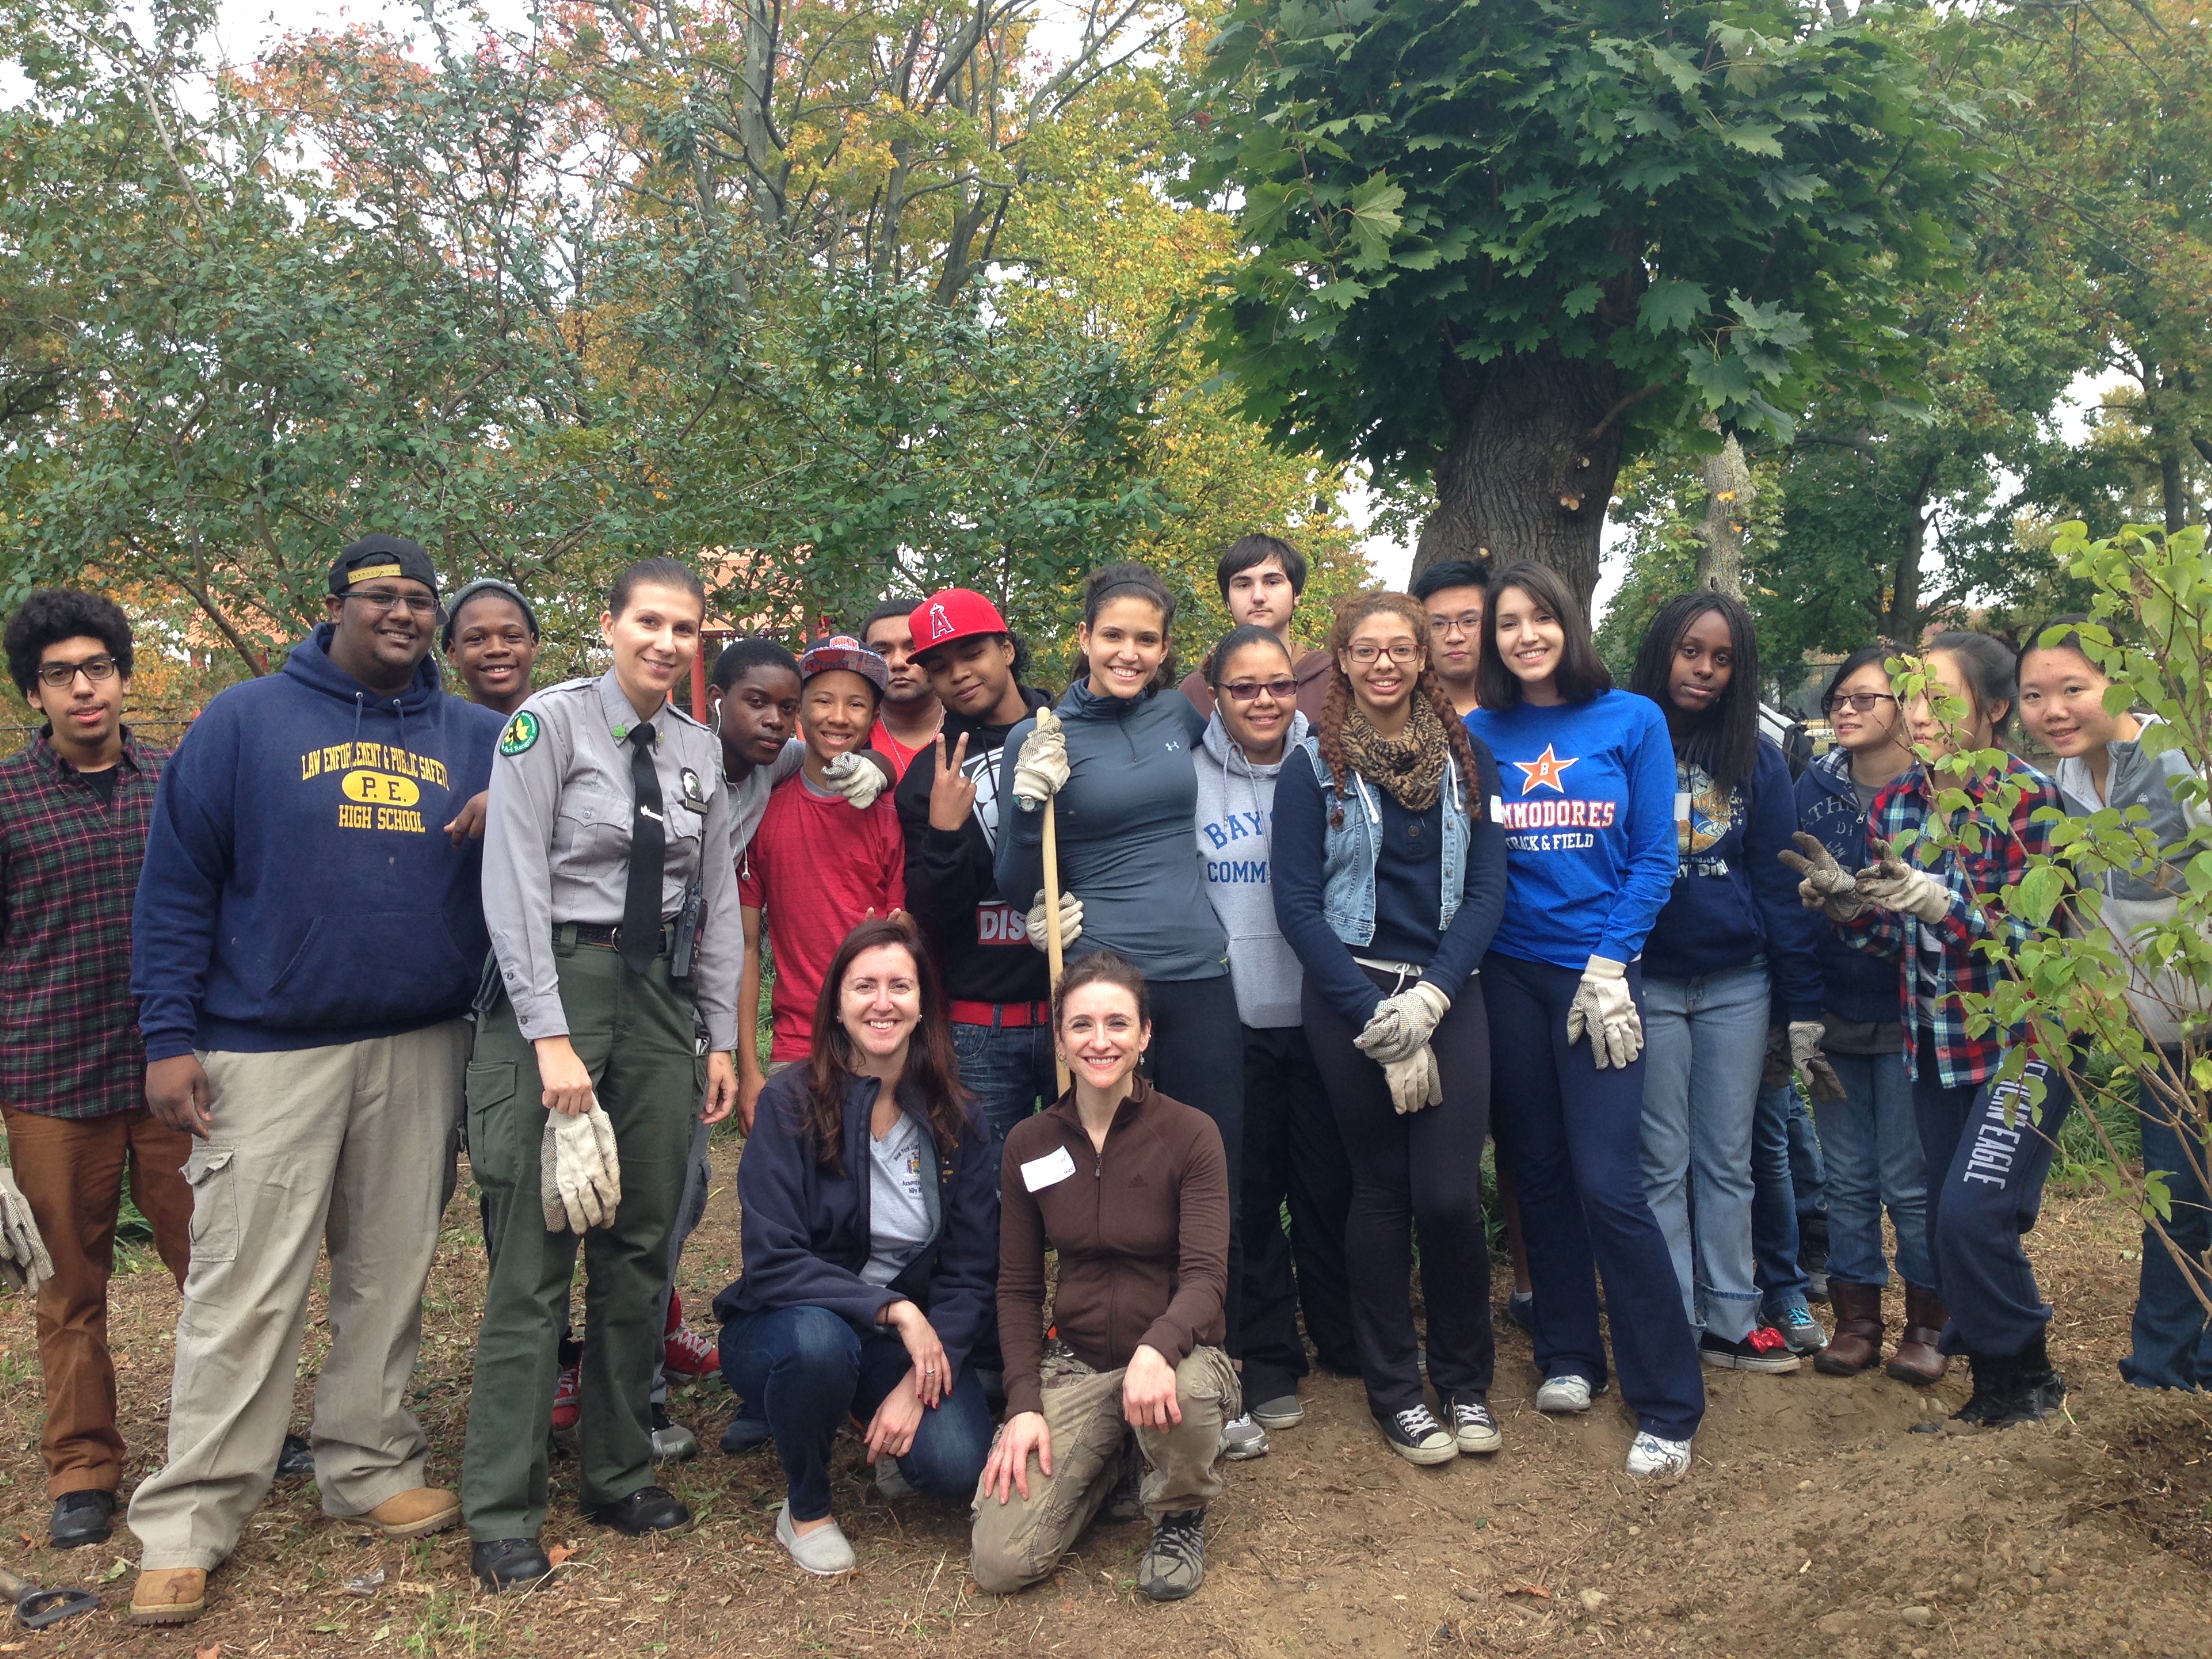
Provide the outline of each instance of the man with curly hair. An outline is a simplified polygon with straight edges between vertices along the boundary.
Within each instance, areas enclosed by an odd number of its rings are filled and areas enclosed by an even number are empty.
[[[45,726],[27,746],[0,763],[0,1097],[13,1171],[0,1168],[0,1207],[27,1204],[34,1249],[8,1276],[37,1297],[37,1337],[47,1410],[40,1447],[53,1505],[49,1539],[56,1548],[95,1544],[110,1536],[125,1458],[106,1330],[106,1295],[125,1179],[164,1263],[180,1285],[187,1270],[192,1198],[181,1173],[191,1138],[152,1117],[143,1097],[144,1057],[129,985],[131,908],[164,751],[141,744],[123,720],[133,664],[133,635],[124,612],[106,598],[73,590],[38,590],[8,620],[3,638],[10,678]]]

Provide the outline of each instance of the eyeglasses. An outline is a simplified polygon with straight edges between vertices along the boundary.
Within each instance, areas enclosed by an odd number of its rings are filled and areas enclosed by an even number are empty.
[[[58,661],[41,664],[37,670],[37,677],[41,684],[48,688],[59,690],[71,685],[78,673],[82,672],[88,681],[95,684],[106,682],[118,673],[118,665],[112,657],[103,653],[74,663]]]
[[[1219,690],[1234,702],[1243,703],[1253,702],[1264,691],[1270,696],[1279,701],[1289,700],[1296,695],[1297,683],[1292,678],[1285,676],[1262,682],[1241,680],[1223,684]]]
[[[1373,664],[1379,656],[1387,654],[1392,662],[1402,666],[1411,665],[1420,659],[1420,647],[1417,643],[1400,640],[1385,647],[1379,647],[1370,641],[1359,641],[1348,647],[1346,653],[1353,663],[1364,666]]]
[[[1884,693],[1859,692],[1836,695],[1825,698],[1822,706],[1824,714],[1832,714],[1838,707],[1846,705],[1853,711],[1863,714],[1870,713],[1881,702],[1895,703],[1898,700],[1893,695]]]
[[[1454,616],[1430,615],[1429,623],[1431,632],[1441,638],[1455,629],[1464,635],[1473,635],[1480,632],[1483,613],[1479,610],[1470,610]]]
[[[349,593],[343,598],[359,601],[386,614],[390,614],[404,606],[412,616],[422,618],[434,617],[438,611],[438,603],[434,596],[403,593],[387,590],[372,590]]]

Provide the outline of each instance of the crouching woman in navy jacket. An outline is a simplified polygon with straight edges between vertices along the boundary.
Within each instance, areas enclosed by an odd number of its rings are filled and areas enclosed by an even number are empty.
[[[852,1570],[855,1556],[830,1513],[829,1460],[838,1428],[849,1417],[861,1423],[886,1496],[914,1492],[965,1498],[973,1494],[989,1451],[994,1427],[971,1356],[994,1315],[1000,1208],[990,1134],[959,1085],[946,1011],[930,958],[911,921],[902,913],[854,928],[834,958],[814,1015],[810,1062],[781,1071],[763,1092],[738,1174],[744,1276],[717,1297],[722,1370],[732,1390],[768,1423],[789,1483],[776,1536],[802,1570],[824,1576]]]

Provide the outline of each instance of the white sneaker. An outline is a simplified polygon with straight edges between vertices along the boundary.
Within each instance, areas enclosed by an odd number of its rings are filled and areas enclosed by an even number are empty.
[[[1655,1480],[1662,1484],[1672,1484],[1680,1480],[1689,1470],[1691,1464],[1691,1442],[1687,1440],[1670,1440],[1645,1431],[1638,1433],[1626,1457],[1626,1472],[1633,1478]]]
[[[1221,1455],[1229,1461],[1249,1461],[1266,1455],[1270,1449],[1266,1432],[1249,1413],[1224,1423],[1220,1439]]]
[[[1590,1409],[1593,1392],[1589,1381],[1580,1375],[1568,1374],[1545,1379],[1537,1391],[1534,1402],[1538,1410],[1549,1413],[1578,1413]]]
[[[849,1542],[834,1521],[801,1537],[794,1530],[787,1503],[779,1509],[775,1528],[776,1538],[799,1567],[811,1575],[826,1577],[837,1576],[854,1570],[858,1561]]]

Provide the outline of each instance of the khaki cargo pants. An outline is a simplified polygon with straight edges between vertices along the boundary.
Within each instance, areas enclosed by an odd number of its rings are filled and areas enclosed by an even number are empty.
[[[1068,1354],[1048,1354],[1042,1370],[1042,1407],[1054,1458],[1054,1473],[1046,1476],[1032,1458],[1026,1500],[1013,1488],[1003,1504],[980,1484],[972,1505],[971,1574],[985,1591],[1002,1595],[1016,1593],[1048,1577],[1137,1459],[1144,1467],[1139,1492],[1145,1514],[1156,1522],[1164,1516],[1206,1507],[1224,1488],[1218,1472],[1222,1427],[1242,1409],[1238,1379],[1223,1350],[1201,1345],[1176,1366],[1177,1398],[1183,1420],[1171,1430],[1131,1428],[1121,1413],[1122,1369],[1097,1371]]]

